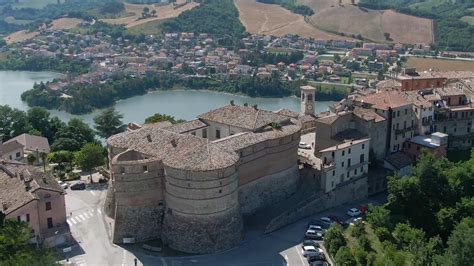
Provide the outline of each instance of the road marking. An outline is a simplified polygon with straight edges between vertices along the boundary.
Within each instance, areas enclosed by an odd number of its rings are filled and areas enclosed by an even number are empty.
[[[73,221],[72,222],[73,224],[77,224],[77,221],[73,218],[71,218],[67,220]]]
[[[94,210],[88,212],[88,213],[91,217],[95,214],[93,214],[93,211]]]
[[[98,207],[97,212],[100,214],[102,214],[102,212]]]
[[[69,226],[72,226],[72,224],[69,220],[68,218],[67,221],[67,222]]]
[[[124,266],[126,266],[127,257],[127,253],[125,250],[123,251],[122,264]]]
[[[95,196],[97,194],[93,191],[89,191],[91,194]]]
[[[85,221],[86,220],[82,214],[81,214],[77,217],[81,218],[81,220]]]
[[[285,253],[284,257],[285,261],[283,262],[283,266],[288,266],[289,265],[288,260],[289,260],[287,255]]]
[[[168,266],[168,265],[163,257],[160,258],[163,265],[164,266]]]
[[[306,265],[304,261],[300,251],[298,247],[300,246],[298,245],[296,246],[295,247],[296,251],[302,263],[301,265]]]
[[[83,215],[87,218],[85,219],[89,219],[90,218],[88,214],[87,213],[83,213]]]

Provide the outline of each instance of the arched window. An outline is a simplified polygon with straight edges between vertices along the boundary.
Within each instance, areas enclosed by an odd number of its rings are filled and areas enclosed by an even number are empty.
[[[312,101],[313,99],[313,98],[312,94],[309,94],[307,98],[308,98],[308,101]]]

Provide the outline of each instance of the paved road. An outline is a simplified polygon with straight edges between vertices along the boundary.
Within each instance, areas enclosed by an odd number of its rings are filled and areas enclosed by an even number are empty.
[[[123,248],[110,242],[109,233],[106,226],[102,207],[105,200],[106,190],[94,189],[89,189],[82,191],[72,191],[68,189],[66,197],[67,213],[73,212],[68,218],[72,233],[78,243],[72,247],[72,251],[65,253],[74,265],[134,265],[134,258],[138,258],[138,265],[190,266],[301,266],[309,265],[302,255],[300,244],[303,238],[307,223],[310,219],[335,214],[341,217],[347,217],[345,213],[349,207],[357,206],[364,203],[371,203],[378,204],[384,201],[384,196],[378,197],[341,206],[308,218],[269,234],[265,235],[260,231],[253,231],[247,232],[244,240],[240,246],[219,254],[182,257],[163,257],[146,253],[137,246]]]

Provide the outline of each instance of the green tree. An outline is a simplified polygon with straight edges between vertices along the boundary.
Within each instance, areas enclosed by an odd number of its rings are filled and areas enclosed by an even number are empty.
[[[353,266],[357,265],[356,261],[349,248],[345,246],[339,248],[336,254],[335,259],[336,263],[339,265],[349,266]]]
[[[57,259],[55,253],[50,249],[39,249],[28,242],[32,237],[32,230],[27,223],[9,219],[0,218],[0,265],[54,265]]]
[[[105,162],[105,157],[103,151],[103,147],[97,144],[93,143],[87,143],[76,155],[76,162],[82,170],[90,173],[90,177],[92,182],[92,172],[95,168],[104,164]]]
[[[113,135],[121,132],[125,129],[125,125],[122,122],[123,115],[119,114],[114,108],[108,108],[100,114],[94,118],[95,127],[101,137],[107,138]]]
[[[339,225],[332,225],[328,230],[325,235],[324,242],[325,245],[330,254],[334,256],[338,250],[342,247],[346,245],[346,240],[343,233],[342,227]]]
[[[456,226],[448,240],[448,244],[447,255],[454,265],[464,266],[469,266],[473,264],[474,260],[474,220],[473,216],[468,218],[465,218]]]
[[[173,124],[184,122],[185,122],[185,120],[179,119],[177,119],[173,116],[168,115],[164,114],[157,113],[145,119],[145,124],[149,124],[166,121],[170,122]]]
[[[32,154],[28,154],[27,159],[28,164],[32,165],[37,161],[37,157],[36,159],[35,155]]]
[[[366,220],[375,228],[382,227],[390,228],[391,227],[390,216],[390,211],[383,206],[379,206],[369,205],[368,211],[366,216]]]
[[[55,135],[55,140],[51,147],[53,151],[67,150],[68,151],[78,151],[87,143],[95,142],[95,132],[85,123],[81,119],[73,118],[68,122],[66,126],[62,127]]]
[[[4,142],[5,141],[16,136],[20,135],[20,134],[29,132],[30,128],[25,112],[10,107],[6,105],[0,105],[0,136]]]

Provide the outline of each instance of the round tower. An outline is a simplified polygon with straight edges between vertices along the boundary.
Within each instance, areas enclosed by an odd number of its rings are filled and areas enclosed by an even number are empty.
[[[239,244],[243,236],[243,225],[238,198],[238,174],[237,169],[238,155],[230,155],[215,154],[206,156],[221,159],[221,161],[195,165],[191,164],[186,165],[187,161],[173,159],[164,161],[165,167],[165,195],[166,207],[163,224],[162,239],[165,244],[174,249],[189,253],[211,253],[222,250],[228,249]],[[197,160],[202,160],[201,155],[195,154]],[[186,154],[188,159],[193,160],[193,155]],[[204,161],[211,160],[207,157]]]
[[[315,88],[311,86],[302,86],[300,87],[301,91],[301,114],[304,115],[314,115],[315,109]]]

